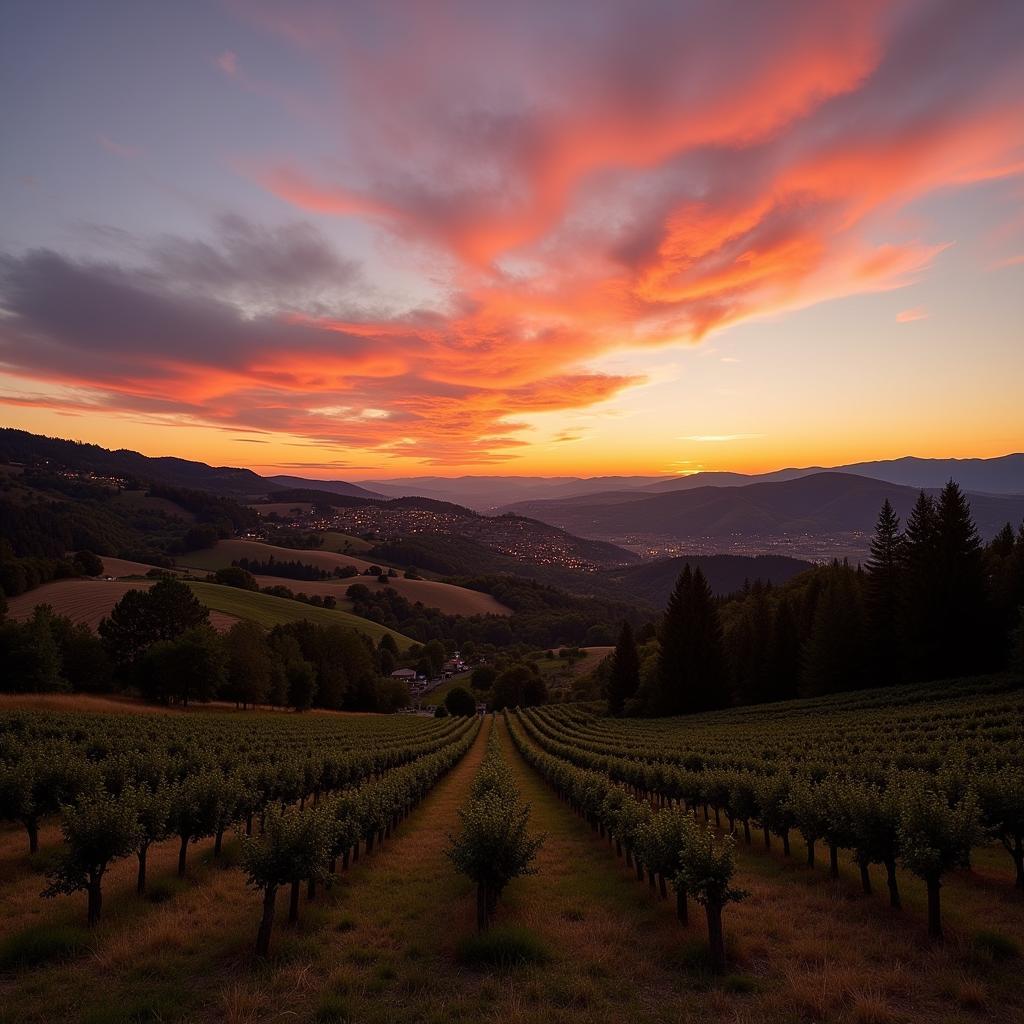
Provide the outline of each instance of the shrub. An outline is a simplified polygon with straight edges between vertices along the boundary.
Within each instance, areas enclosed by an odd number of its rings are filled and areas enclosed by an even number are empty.
[[[1017,942],[1012,938],[994,930],[982,930],[974,934],[972,945],[974,950],[990,957],[996,961],[1003,961],[1015,959],[1020,956],[1020,948]]]
[[[67,925],[43,925],[35,926],[6,937],[0,944],[0,971],[21,967],[32,967],[77,956],[87,949],[89,939],[88,932],[84,929]]]
[[[551,959],[549,952],[540,939],[531,931],[522,927],[499,927],[463,939],[458,945],[457,956],[460,963],[470,967],[488,967],[507,968],[531,964],[544,964]]]

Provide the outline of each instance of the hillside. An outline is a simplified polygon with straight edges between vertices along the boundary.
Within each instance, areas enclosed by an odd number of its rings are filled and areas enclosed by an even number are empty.
[[[323,626],[339,625],[360,631],[376,640],[386,633],[393,635],[401,648],[413,642],[400,633],[340,609],[326,609],[291,600],[204,582],[190,582],[190,586],[202,604],[211,609],[211,623],[219,630],[225,630],[240,619],[248,619],[268,628],[304,619]],[[95,628],[125,594],[131,589],[147,589],[154,584],[154,580],[104,580],[72,579],[49,583],[9,600],[8,614],[13,620],[22,621],[30,617],[34,608],[40,604],[49,604],[56,613]]]
[[[265,562],[271,557],[278,561],[300,561],[330,572],[339,567],[354,565],[360,573],[374,564],[387,568],[388,562],[372,562],[365,559],[318,549],[300,550],[243,540],[222,540],[213,548],[182,555],[179,564],[189,568],[208,571],[224,568],[243,558]],[[425,607],[438,609],[446,614],[461,615],[489,614],[508,615],[511,610],[489,595],[434,580],[409,580],[400,576],[389,579],[387,584],[412,603],[421,602]],[[374,576],[318,581],[297,580],[268,575],[257,575],[260,586],[285,585],[294,591],[308,594],[333,595],[340,601],[344,601],[347,588],[358,581],[375,590],[384,588]]]
[[[644,563],[640,565],[611,570],[598,574],[597,578],[609,591],[625,599],[632,598],[660,608],[664,606],[685,564],[701,568],[715,594],[725,595],[739,591],[747,581],[761,580],[779,586],[812,567],[812,563],[799,559],[776,555],[762,555],[751,557],[732,555],[685,555]]]
[[[213,467],[201,462],[173,457],[149,457],[128,449],[110,450],[97,445],[44,436],[10,428],[0,428],[0,462],[40,465],[49,463],[75,470],[112,478],[126,478],[136,481],[160,483],[172,486],[206,491],[213,494],[237,498],[257,497],[297,485],[308,486],[313,485],[328,489],[348,488],[347,493],[375,497],[373,493],[355,485],[334,481],[328,486],[322,482],[288,478],[295,482],[284,485],[263,477],[248,469],[233,467]]]
[[[787,481],[728,487],[698,487],[627,501],[578,500],[531,502],[516,506],[516,510],[584,535],[621,541],[630,536],[657,536],[683,539],[691,537],[774,536],[789,534],[821,535],[853,532],[870,533],[882,504],[888,497],[900,517],[905,519],[918,495],[917,489],[844,473],[823,472]],[[1024,516],[1024,496],[969,495],[976,523],[983,537],[990,537],[1008,521],[1016,523]]]

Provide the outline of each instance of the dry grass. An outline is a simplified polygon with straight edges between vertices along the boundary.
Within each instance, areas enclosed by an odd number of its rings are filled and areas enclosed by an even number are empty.
[[[512,883],[499,910],[498,924],[524,930],[550,953],[550,961],[507,969],[468,968],[458,963],[458,944],[473,931],[474,902],[471,884],[454,873],[443,852],[483,748],[483,737],[382,850],[365,858],[314,903],[304,902],[300,926],[290,929],[278,916],[271,963],[259,966],[249,955],[258,917],[258,897],[246,889],[240,872],[211,863],[207,843],[190,850],[190,879],[164,903],[137,901],[131,892],[134,863],[118,864],[105,886],[105,919],[87,956],[0,977],[0,1022],[223,1021],[244,1024],[273,1020],[383,1022],[567,1024],[583,1021],[675,1022],[893,1024],[1024,1019],[1021,962],[982,956],[970,939],[981,926],[1021,940],[1021,901],[1011,895],[1009,871],[986,853],[975,874],[958,875],[944,890],[950,938],[939,947],[927,944],[920,893],[908,882],[904,912],[891,913],[882,896],[862,897],[847,865],[838,884],[800,865],[797,845],[789,862],[776,853],[741,849],[740,881],[752,896],[725,913],[733,974],[716,980],[704,970],[705,927],[695,906],[688,929],[675,922],[673,901],[661,902],[615,859],[607,844],[567,810],[505,742],[522,792],[532,805],[533,827],[548,834],[535,875]],[[24,833],[0,831],[0,922],[10,932],[32,923],[78,922],[83,900],[40,901],[39,880],[24,852]],[[153,882],[173,876],[173,842],[153,854]],[[51,825],[44,831],[42,856],[53,850],[59,836]]]

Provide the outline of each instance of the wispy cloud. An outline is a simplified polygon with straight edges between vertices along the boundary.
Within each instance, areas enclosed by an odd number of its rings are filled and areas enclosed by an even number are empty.
[[[929,318],[929,313],[924,307],[918,306],[919,307],[908,308],[897,313],[896,318],[896,322],[902,324],[909,323]]]
[[[142,151],[141,147],[126,144],[115,141],[105,134],[101,134],[96,138],[102,148],[111,154],[123,159],[133,159],[141,155]]]
[[[761,433],[735,433],[733,434],[703,435],[690,435],[679,438],[679,440],[684,440],[703,443],[718,443],[759,438],[766,436]]]

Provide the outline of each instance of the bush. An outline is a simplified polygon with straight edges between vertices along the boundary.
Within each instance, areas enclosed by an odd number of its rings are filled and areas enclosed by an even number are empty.
[[[473,716],[476,712],[476,702],[472,695],[464,687],[456,686],[445,695],[444,704],[451,716]]]
[[[524,927],[496,927],[483,933],[466,937],[458,944],[457,957],[460,963],[472,967],[488,967],[507,968],[531,964],[544,964],[552,958],[540,938]]]
[[[1014,939],[999,932],[991,930],[983,930],[975,933],[972,944],[974,950],[990,957],[995,961],[1003,961],[1015,959],[1020,956],[1020,947]]]
[[[0,945],[0,970],[7,970],[18,967],[32,967],[77,956],[86,950],[89,940],[88,932],[82,928],[65,925],[37,925],[7,937]]]

